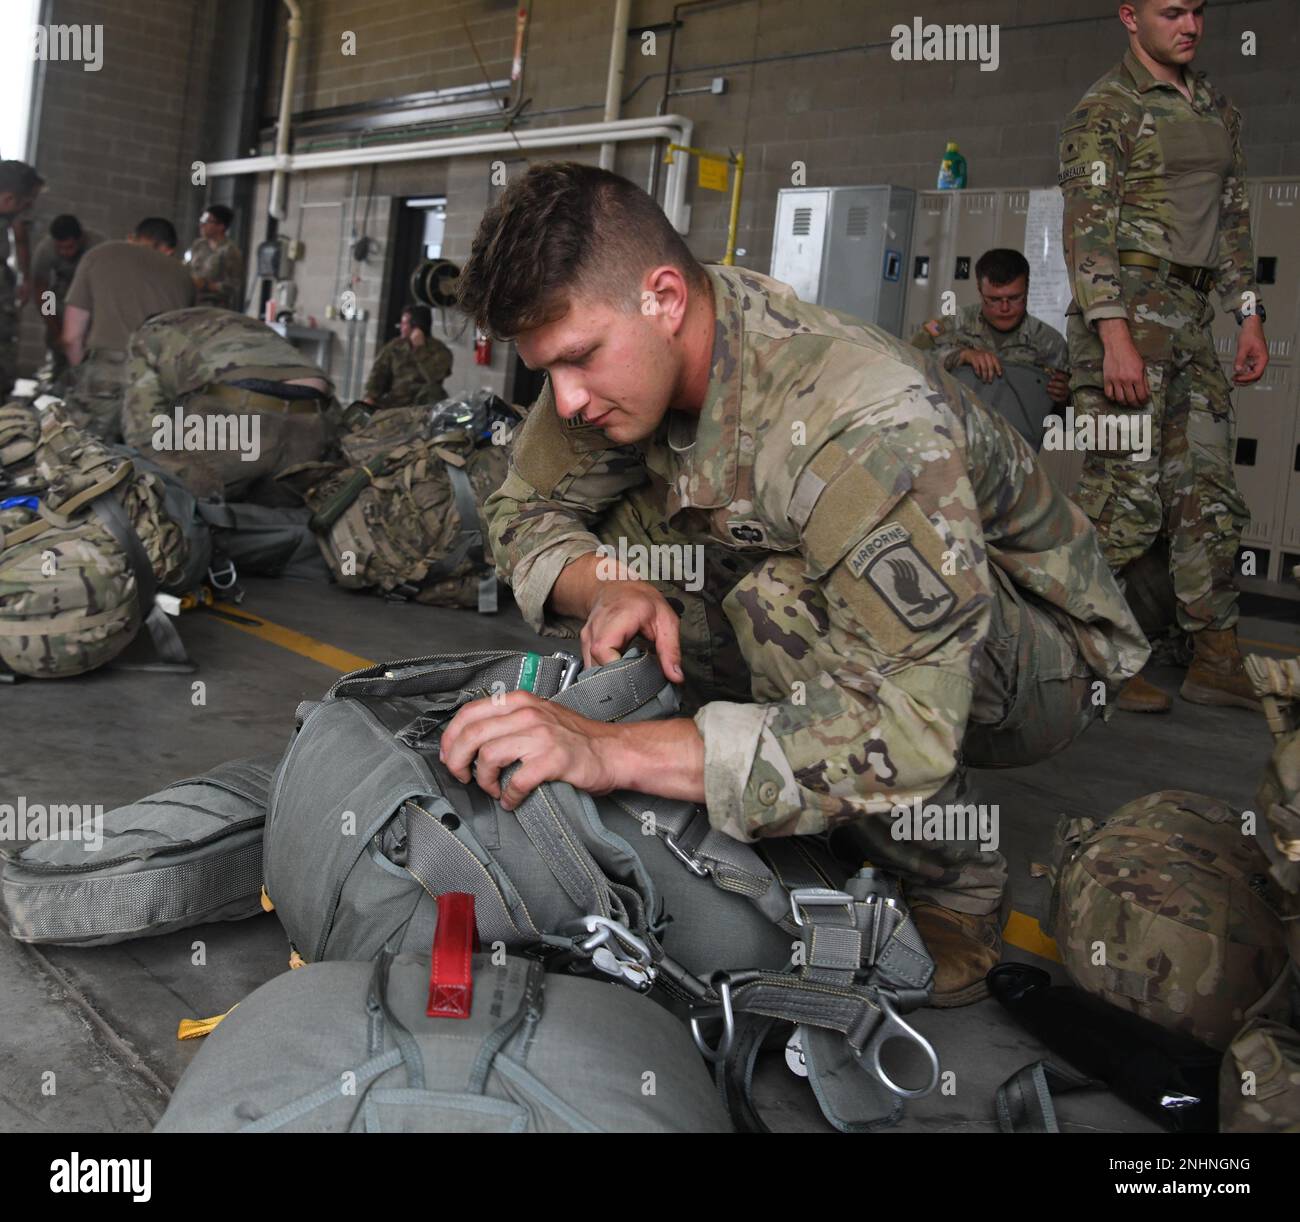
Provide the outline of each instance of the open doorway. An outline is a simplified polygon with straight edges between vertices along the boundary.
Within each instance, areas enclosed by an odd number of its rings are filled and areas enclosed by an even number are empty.
[[[440,258],[446,219],[447,198],[441,196],[395,197],[390,231],[393,236],[390,246],[392,257],[389,272],[388,289],[380,322],[379,347],[397,335],[402,311],[412,300],[410,281],[411,275],[425,258]]]

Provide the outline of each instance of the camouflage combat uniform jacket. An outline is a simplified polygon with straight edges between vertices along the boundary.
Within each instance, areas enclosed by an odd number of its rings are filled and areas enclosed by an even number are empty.
[[[427,337],[423,345],[417,349],[406,340],[398,337],[384,346],[377,355],[365,387],[365,396],[377,408],[400,407],[435,403],[446,397],[443,384],[452,369],[452,354],[446,346],[432,337]]]
[[[201,306],[213,306],[238,311],[243,307],[243,261],[241,251],[228,236],[214,248],[206,238],[200,238],[190,247],[185,260],[192,276],[207,281],[215,281],[218,287],[215,291],[207,287],[196,289],[196,303]]]
[[[927,384],[924,357],[883,332],[800,301],[786,285],[741,269],[709,267],[717,321],[708,391],[698,419],[670,411],[654,436],[638,446],[618,446],[596,428],[564,426],[547,387],[515,444],[509,476],[486,507],[494,556],[530,626],[556,636],[567,626],[544,605],[565,563],[597,548],[597,517],[642,486],[680,536],[761,565],[783,559],[813,585],[767,608],[732,592],[752,621],[741,639],[755,703],[707,702],[694,717],[704,739],[706,800],[711,823],[737,838],[807,833],[937,791],[954,772],[972,701],[973,671],[989,623],[994,564],[1014,583],[1059,609],[1090,669],[1110,683],[1139,668],[1147,651],[1084,517],[1051,483],[1022,439],[943,373]],[[792,695],[793,659],[798,659],[806,690]]]
[[[1059,181],[1065,197],[1063,239],[1074,292],[1074,306],[1086,322],[1131,317],[1118,251],[1139,250],[1183,265],[1216,269],[1215,288],[1225,311],[1241,308],[1243,292],[1256,290],[1240,111],[1200,73],[1186,72],[1193,99],[1191,107],[1174,87],[1158,81],[1129,51],[1117,66],[1094,83],[1064,123],[1061,136]]]
[[[1051,326],[1027,313],[1015,330],[1004,332],[992,327],[984,316],[980,303],[965,306],[957,316],[931,319],[921,327],[911,341],[912,346],[922,350],[936,350],[944,368],[950,371],[956,370],[962,349],[973,348],[991,352],[1006,363],[1059,370],[1068,369],[1068,356],[1065,338]]]
[[[221,308],[196,307],[155,315],[133,333],[129,342],[127,371],[128,385],[122,416],[123,430],[130,445],[148,446],[155,414],[169,415],[176,406],[210,385],[248,379],[282,382],[308,378],[329,379],[296,348],[259,320]]]

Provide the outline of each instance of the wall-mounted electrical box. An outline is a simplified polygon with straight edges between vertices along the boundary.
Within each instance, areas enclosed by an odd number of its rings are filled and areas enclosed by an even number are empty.
[[[771,269],[773,278],[791,285],[802,300],[844,312],[900,335],[909,267],[915,193],[911,189],[888,186],[797,188],[779,190]]]

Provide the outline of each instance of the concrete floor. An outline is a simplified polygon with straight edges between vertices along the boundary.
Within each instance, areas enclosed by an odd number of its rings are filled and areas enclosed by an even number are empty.
[[[276,917],[271,915],[98,949],[28,948],[0,933],[0,1131],[136,1132],[149,1130],[199,1044],[175,1040],[178,1020],[221,1013],[286,966],[287,946]],[[109,669],[73,680],[0,687],[2,793],[36,802],[99,802],[106,810],[231,758],[276,750],[289,739],[296,702],[320,696],[343,667],[364,664],[336,656],[334,667],[237,628],[215,615],[198,611],[181,619],[182,634],[202,670],[191,678]],[[1176,700],[1172,716],[1142,717],[1117,713],[1109,725],[1097,725],[1063,756],[1031,768],[981,775],[981,800],[1000,804],[1014,909],[1037,919],[1046,907],[1048,884],[1029,875],[1030,862],[1046,860],[1057,815],[1106,813],[1139,795],[1167,786],[1199,790],[1248,807],[1270,745],[1262,718],[1245,712],[1203,708]],[[563,643],[535,638],[512,606],[495,617],[406,605],[309,583],[251,580],[240,613],[261,618],[373,661],[460,649],[508,647],[552,652]],[[955,1093],[910,1102],[900,1131],[996,1131],[993,1090],[1015,1069],[1046,1054],[991,1001],[956,1011],[924,1011],[913,1020],[938,1048],[944,1069],[956,1070]],[[760,1066],[755,1094],[770,1126],[779,1131],[827,1130],[810,1091],[773,1054]],[[1156,1126],[1103,1091],[1070,1095],[1058,1109],[1067,1131],[1156,1132]],[[1300,652],[1300,603],[1256,601],[1241,627],[1242,638],[1274,644],[1282,655]],[[1006,957],[1037,962],[1064,978],[1058,966],[1010,945]],[[1174,671],[1155,671],[1152,678],[1173,692],[1180,678]],[[206,705],[192,702],[193,680],[205,683]],[[204,943],[205,963],[194,965],[194,943]]]

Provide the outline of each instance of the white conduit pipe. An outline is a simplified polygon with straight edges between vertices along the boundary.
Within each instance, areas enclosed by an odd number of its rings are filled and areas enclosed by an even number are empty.
[[[438,159],[491,153],[597,145],[608,142],[663,139],[687,146],[693,143],[693,121],[683,115],[668,115],[542,128],[533,130],[424,140],[387,145],[294,154],[270,155],[208,163],[208,177],[275,172],[293,172],[395,162]],[[689,159],[678,155],[667,169],[663,208],[671,223],[682,234],[689,232],[689,210],[684,202]]]

